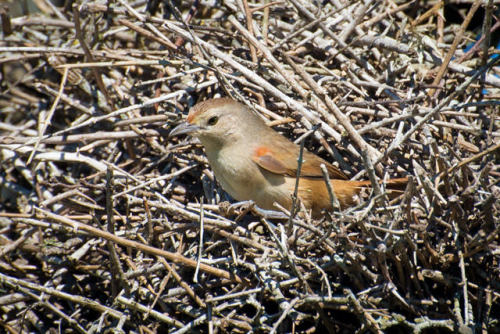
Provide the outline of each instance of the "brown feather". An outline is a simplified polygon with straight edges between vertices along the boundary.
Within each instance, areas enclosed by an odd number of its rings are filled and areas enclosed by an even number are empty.
[[[255,162],[262,168],[274,173],[288,175],[286,176],[296,177],[298,168],[298,159],[300,147],[274,131],[270,139],[273,146],[269,147],[259,146],[254,152],[252,159]],[[315,177],[322,178],[323,174],[320,167],[321,163],[325,165],[331,179],[337,179],[348,180],[347,176],[336,167],[318,156],[304,149],[300,175],[302,177]]]
[[[304,203],[306,207],[312,210],[313,217],[319,217],[323,209],[332,210],[331,202],[326,185],[324,180],[307,178],[301,178],[299,184],[299,197]],[[371,181],[365,181],[337,180],[333,179],[330,183],[342,210],[343,209],[355,205],[357,201],[357,196],[362,190],[371,188]],[[392,199],[403,194],[405,188],[408,181],[407,178],[396,178],[387,181],[385,184],[387,188],[386,194]]]
[[[176,128],[178,133],[189,133],[188,130],[200,139],[205,148],[207,157],[218,180],[224,189],[237,200],[253,200],[263,209],[274,209],[275,201],[290,210],[298,172],[298,161],[300,147],[266,125],[262,119],[238,102],[225,98],[204,101],[192,107],[187,118],[188,124]],[[300,174],[298,196],[308,210],[312,210],[313,216],[318,217],[323,209],[332,209],[331,203],[320,166],[324,164],[331,180],[331,186],[343,210],[356,203],[356,195],[364,188],[370,188],[370,181],[350,181],[342,171],[309,151],[304,150]],[[400,194],[407,182],[406,178],[387,180],[387,188],[398,189],[391,194]],[[215,116],[215,123],[210,122]]]

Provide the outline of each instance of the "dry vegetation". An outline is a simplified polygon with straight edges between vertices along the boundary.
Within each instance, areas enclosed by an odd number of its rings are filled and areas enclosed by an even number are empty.
[[[492,1],[449,1],[445,8],[434,1],[298,1],[129,1],[69,1],[57,8],[47,0],[37,0],[41,12],[17,18],[2,9],[0,135],[0,332],[129,332],[140,333],[241,332],[420,333],[499,333],[500,125],[500,63],[487,43],[474,43],[478,31],[493,45],[499,24]],[[409,176],[410,182],[403,196],[392,202],[370,195],[359,207],[327,214],[320,222],[298,216],[288,220],[266,219],[250,206],[234,206],[217,184],[199,145],[193,138],[168,138],[168,132],[197,101],[228,94],[246,103],[292,140],[305,140],[305,146],[359,179]],[[363,153],[355,134],[361,135],[368,148]]]

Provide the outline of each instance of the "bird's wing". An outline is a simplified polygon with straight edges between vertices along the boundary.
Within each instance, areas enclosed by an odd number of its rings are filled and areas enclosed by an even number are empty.
[[[293,177],[297,177],[298,159],[300,149],[298,146],[284,138],[279,138],[275,140],[272,147],[264,146],[258,146],[254,151],[251,159],[262,168],[270,172],[277,174],[283,174]],[[304,150],[300,175],[302,177],[323,177],[320,165],[324,164],[329,174],[330,178],[346,180],[347,176],[337,168],[309,151]]]

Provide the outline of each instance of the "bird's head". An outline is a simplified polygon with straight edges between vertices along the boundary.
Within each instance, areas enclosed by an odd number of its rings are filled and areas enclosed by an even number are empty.
[[[264,122],[261,120],[243,105],[237,101],[227,98],[216,98],[199,103],[192,107],[187,117],[186,121],[180,124],[171,131],[169,136],[171,137],[183,134],[190,134],[198,137],[204,146],[221,146],[228,143],[233,143],[247,136],[252,136],[256,133],[252,133],[263,125],[265,126]]]

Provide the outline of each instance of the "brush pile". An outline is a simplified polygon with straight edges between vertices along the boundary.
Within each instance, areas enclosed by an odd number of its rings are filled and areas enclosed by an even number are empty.
[[[416,1],[246,1],[68,1],[57,6],[48,0],[37,0],[38,12],[18,17],[1,8],[2,36],[0,46],[0,329],[10,333],[30,332],[97,333],[107,332],[158,333],[224,332],[363,333],[498,333],[500,308],[500,219],[500,55],[491,45],[498,43],[498,7],[491,1]],[[168,134],[196,102],[224,95],[243,101],[291,140],[305,140],[305,147],[340,167],[352,179],[410,177],[404,195],[392,201],[369,193],[359,206],[325,214],[322,220],[313,220],[305,213],[281,220],[262,216],[250,205],[235,205],[217,183],[198,142],[191,137],[168,138]],[[370,149],[361,151],[355,135],[360,135]]]

